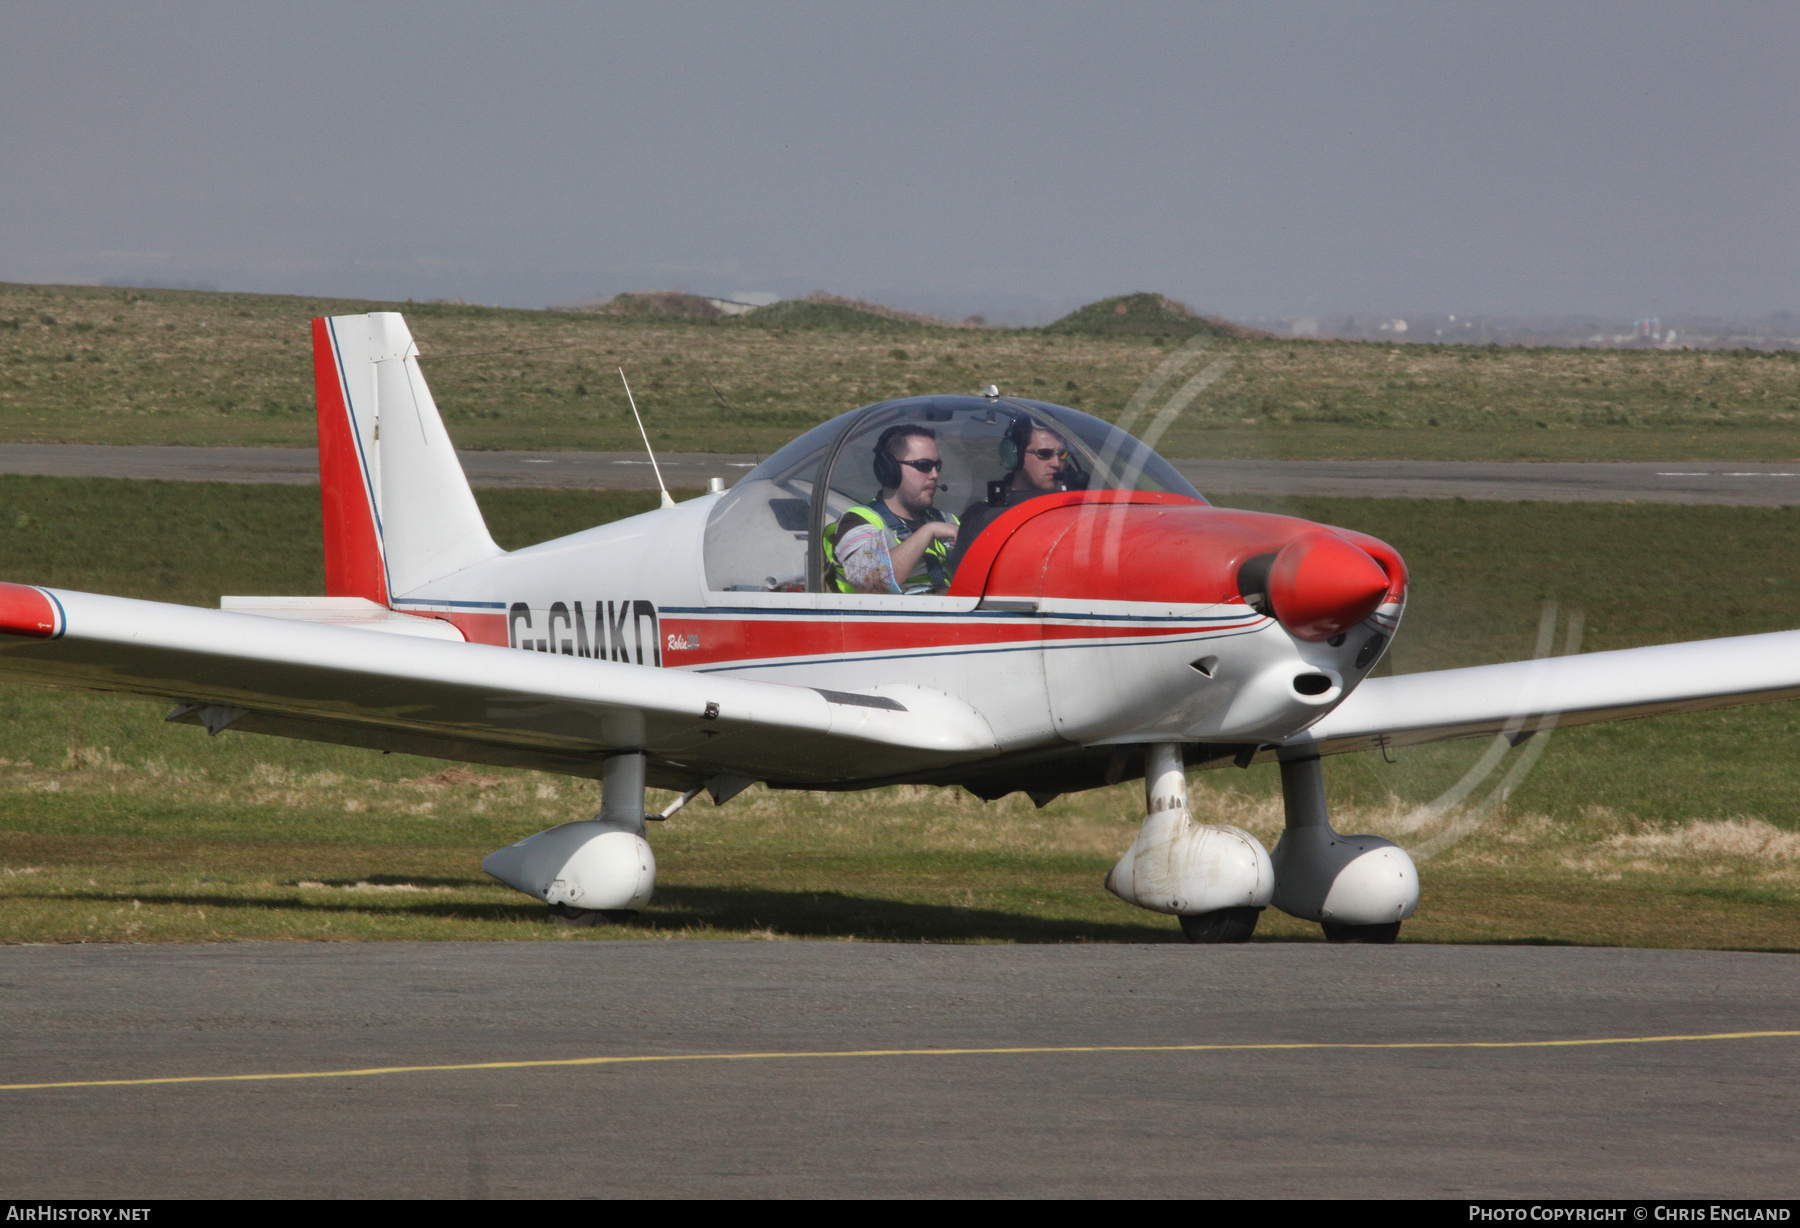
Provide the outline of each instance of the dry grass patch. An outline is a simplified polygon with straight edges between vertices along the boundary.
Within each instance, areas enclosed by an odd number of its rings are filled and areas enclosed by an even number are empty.
[[[1617,835],[1607,838],[1606,845],[1621,855],[1658,858],[1669,861],[1711,861],[1731,859],[1752,863],[1788,863],[1800,858],[1800,833],[1782,831],[1761,818],[1738,818],[1715,821],[1695,821],[1675,829]]]

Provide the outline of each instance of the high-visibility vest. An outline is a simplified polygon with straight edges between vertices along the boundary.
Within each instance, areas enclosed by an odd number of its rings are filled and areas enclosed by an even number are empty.
[[[931,542],[921,556],[919,570],[899,583],[903,591],[908,587],[927,586],[939,589],[948,587],[949,577],[946,564],[951,546],[939,537]],[[881,500],[872,506],[862,505],[851,508],[845,515],[857,515],[872,524],[893,532],[902,540],[911,535],[903,520]],[[839,592],[852,593],[860,591],[849,583],[837,554],[837,536],[843,517],[826,527],[824,546],[830,572],[830,580]],[[927,519],[957,525],[961,524],[956,516],[933,508],[928,511]]]

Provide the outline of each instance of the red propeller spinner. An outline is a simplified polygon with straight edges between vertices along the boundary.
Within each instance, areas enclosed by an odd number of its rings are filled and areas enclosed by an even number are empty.
[[[1268,598],[1276,617],[1289,632],[1306,641],[1323,641],[1346,631],[1372,615],[1390,589],[1390,576],[1368,553],[1335,533],[1320,530],[1300,533],[1279,550],[1270,568]]]

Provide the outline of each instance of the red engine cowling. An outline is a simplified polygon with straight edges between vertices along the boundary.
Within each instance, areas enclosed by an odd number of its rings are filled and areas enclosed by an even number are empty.
[[[1264,608],[1300,639],[1326,640],[1363,621],[1384,602],[1405,600],[1406,569],[1398,553],[1379,539],[1290,517],[1216,508],[1180,496],[1137,492],[1049,494],[1014,508],[993,523],[967,551],[950,590],[951,594],[1134,602],[1187,606],[1250,602]]]

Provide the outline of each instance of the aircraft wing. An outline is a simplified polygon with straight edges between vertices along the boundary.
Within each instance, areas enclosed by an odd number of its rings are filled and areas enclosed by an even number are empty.
[[[902,685],[845,693],[439,639],[12,584],[0,584],[0,680],[170,699],[182,705],[170,718],[191,723],[455,759],[597,777],[609,752],[646,750],[652,783],[688,787],[718,775],[802,785],[893,774],[996,754],[994,734],[976,709],[942,692]]]
[[[1800,698],[1800,631],[1787,631],[1367,679],[1337,708],[1286,745],[1313,744],[1324,754],[1508,733],[1517,738],[1543,728]]]

